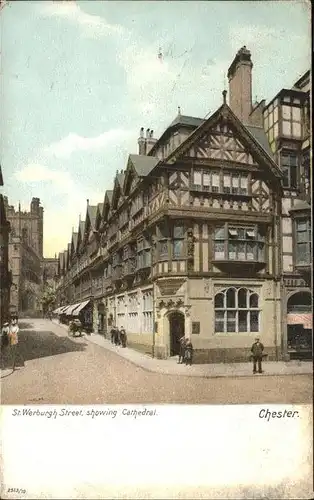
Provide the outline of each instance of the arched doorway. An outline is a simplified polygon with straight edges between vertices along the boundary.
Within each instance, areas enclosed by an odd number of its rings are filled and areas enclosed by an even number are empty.
[[[180,345],[179,341],[181,337],[185,335],[185,319],[184,314],[178,311],[175,311],[169,314],[169,321],[170,343],[170,356],[174,356],[179,354]]]
[[[290,359],[312,359],[312,297],[310,291],[301,291],[295,293],[288,298],[287,305],[287,346]]]

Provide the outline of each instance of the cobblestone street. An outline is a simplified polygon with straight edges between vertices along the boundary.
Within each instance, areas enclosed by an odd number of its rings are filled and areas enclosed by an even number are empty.
[[[4,353],[2,357],[1,386],[1,404],[141,404],[156,403],[217,404],[310,403],[312,398],[312,375],[259,376],[218,378],[195,378],[182,375],[167,375],[149,372],[114,353],[89,341],[84,337],[74,339],[68,335],[65,329],[47,320],[21,320],[20,328],[17,370],[13,373],[9,366],[7,357]]]

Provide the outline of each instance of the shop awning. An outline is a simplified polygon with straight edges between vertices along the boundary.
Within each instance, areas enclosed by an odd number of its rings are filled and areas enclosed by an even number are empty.
[[[287,324],[290,325],[303,325],[304,330],[305,329],[312,329],[312,313],[305,313],[301,314],[293,313],[289,313],[287,316]]]
[[[67,316],[71,316],[75,308],[76,309],[80,304],[81,303],[77,303],[73,305],[72,305],[67,308],[66,313]]]
[[[86,300],[88,301],[85,301],[79,304],[77,307],[72,313],[73,316],[78,316],[84,307],[86,307],[90,302],[90,300]]]
[[[70,306],[69,305],[61,307],[61,310],[60,308],[59,314],[65,314],[67,310]]]

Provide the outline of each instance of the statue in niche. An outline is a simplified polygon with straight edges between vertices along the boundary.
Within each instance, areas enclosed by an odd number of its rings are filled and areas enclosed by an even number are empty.
[[[187,255],[189,260],[194,260],[194,256],[195,240],[192,228],[189,228],[187,234]]]

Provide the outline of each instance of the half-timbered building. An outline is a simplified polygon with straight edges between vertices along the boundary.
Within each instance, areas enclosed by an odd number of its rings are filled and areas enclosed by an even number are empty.
[[[224,91],[222,105],[207,119],[182,115],[180,109],[176,117],[158,139],[154,138],[153,130],[141,128],[138,142],[139,154],[130,154],[125,169],[116,172],[112,190],[106,191],[103,202],[93,209],[88,205],[84,224],[80,223],[70,250],[69,283],[72,287],[72,311],[90,306],[89,316],[95,331],[108,336],[113,325],[127,329],[128,345],[162,359],[178,354],[180,336],[185,335],[191,338],[195,351],[195,362],[247,361],[255,336],[260,336],[269,359],[281,359],[287,353],[283,322],[287,313],[282,299],[283,293],[282,278],[287,260],[285,256],[287,224],[282,217],[282,211],[291,210],[293,203],[287,208],[283,199],[287,174],[283,164],[278,159],[284,143],[274,146],[276,115],[287,111],[279,110],[279,96],[266,107],[264,101],[252,104],[251,75],[252,65],[250,53],[244,46],[237,54],[229,69],[229,106]],[[296,206],[300,215],[307,200]],[[295,131],[294,118],[291,110],[290,127]],[[294,89],[289,94],[293,100],[296,93],[302,92]]]

